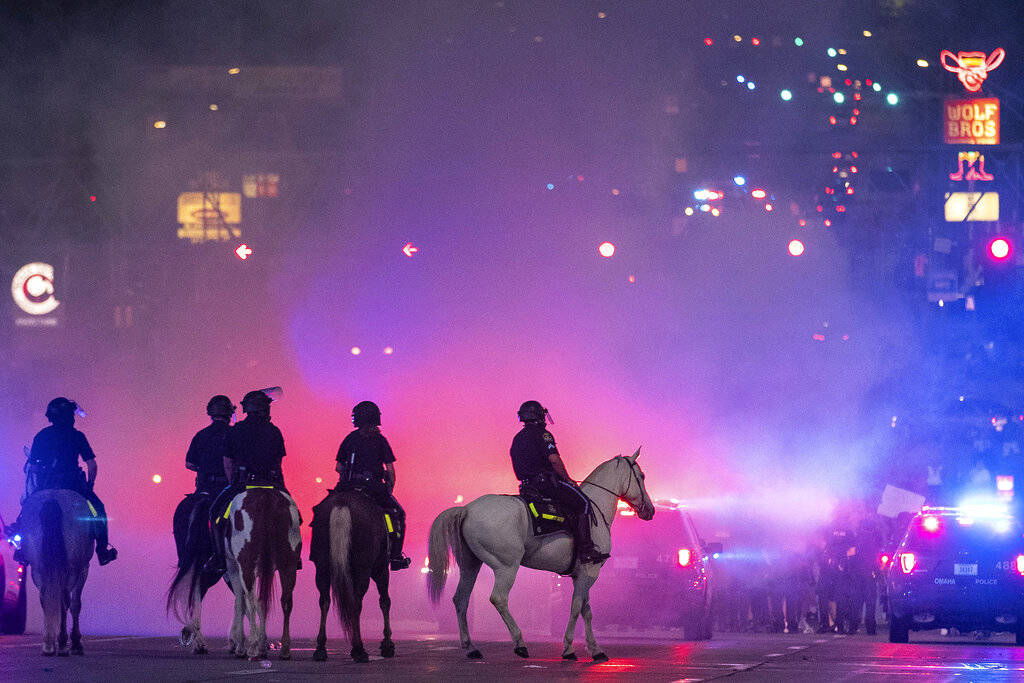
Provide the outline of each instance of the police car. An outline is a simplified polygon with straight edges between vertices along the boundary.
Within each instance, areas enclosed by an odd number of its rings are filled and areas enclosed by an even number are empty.
[[[27,606],[27,592],[25,567],[13,560],[13,553],[21,539],[15,535],[8,538],[4,521],[0,516],[0,634],[22,634],[25,630]]]
[[[612,529],[612,551],[590,593],[595,612],[594,627],[683,629],[683,636],[688,640],[706,640],[712,637],[711,601],[714,581],[713,558],[722,552],[721,544],[705,542],[699,534],[689,513],[684,506],[665,501],[656,501],[656,515],[649,521],[641,521],[624,502],[619,502],[618,517]],[[557,607],[553,612],[551,634],[561,636],[566,624],[565,616],[568,612],[568,599],[571,595],[571,579],[563,577],[559,582]]]
[[[912,630],[955,628],[961,631],[999,631],[1015,633],[1016,645],[1024,645],[1024,533],[1019,522],[999,503],[955,507],[926,507],[913,518],[891,558],[886,574],[890,642],[907,643]]]

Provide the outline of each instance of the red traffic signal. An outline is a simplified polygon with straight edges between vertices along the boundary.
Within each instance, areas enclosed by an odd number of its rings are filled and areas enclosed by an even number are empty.
[[[994,238],[988,243],[987,250],[989,257],[996,261],[1000,262],[1004,261],[1010,257],[1013,251],[1012,244],[1008,238],[999,236]]]

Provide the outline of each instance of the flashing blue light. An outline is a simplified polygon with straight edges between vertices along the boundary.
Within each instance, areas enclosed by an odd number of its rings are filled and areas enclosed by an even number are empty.
[[[716,560],[720,558],[720,553],[716,553],[718,552],[714,553],[713,552],[712,559],[716,559]]]
[[[547,190],[553,190],[555,186],[551,183],[548,183],[546,186]]]
[[[845,97],[842,92],[837,91],[833,94],[833,98],[835,103],[840,104],[844,103]]]
[[[875,92],[879,92],[881,89],[881,85],[876,82],[872,84],[872,88]]]
[[[798,37],[794,38],[794,44],[798,47],[803,46],[804,42],[802,38],[801,37]]]
[[[784,101],[789,101],[793,98],[792,92],[788,89],[783,89],[780,93],[780,98]]]
[[[754,82],[752,81],[748,81],[747,84],[747,88],[750,90],[754,90],[756,86]]]
[[[16,534],[13,538],[12,540],[16,543],[20,543],[22,539],[22,538],[20,534]]]
[[[896,106],[899,102],[899,96],[895,93],[891,92],[886,95],[886,102],[891,106]]]
[[[743,75],[737,75],[735,80],[739,83],[744,83],[746,79]]]
[[[737,186],[741,186],[745,185],[746,181],[745,177],[741,176],[742,175],[738,175],[733,177],[733,181]]]
[[[829,57],[836,57],[838,53],[837,52],[835,48],[828,48],[827,53]]]

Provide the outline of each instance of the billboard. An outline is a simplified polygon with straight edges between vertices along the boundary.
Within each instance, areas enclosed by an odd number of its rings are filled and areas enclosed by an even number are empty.
[[[194,244],[210,241],[224,241],[241,236],[241,229],[227,227],[232,225],[236,226],[241,223],[241,194],[230,192],[184,192],[179,195],[177,203],[177,215],[179,226],[177,233],[178,238],[191,240]]]
[[[948,222],[999,221],[999,195],[995,192],[953,192],[945,194],[945,220]]]
[[[943,105],[943,136],[945,144],[958,145],[994,145],[999,144],[1000,131],[999,100],[995,98],[978,98],[969,100],[955,99],[946,100]]]
[[[53,326],[57,324],[56,318],[49,316],[60,304],[55,292],[55,271],[52,265],[42,262],[33,262],[19,268],[12,279],[11,290],[12,297],[18,309],[32,317],[15,319],[18,326]]]

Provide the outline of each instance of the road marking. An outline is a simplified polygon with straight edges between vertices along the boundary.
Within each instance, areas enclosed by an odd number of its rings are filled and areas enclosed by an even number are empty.
[[[828,642],[827,639],[818,639],[814,641],[817,644],[822,644]]]
[[[784,655],[784,653],[769,653],[771,654],[767,654],[766,657],[779,657]]]
[[[790,646],[786,649],[793,650],[801,650],[806,649],[807,646]]]
[[[544,666],[531,664],[532,665],[524,665],[523,669],[524,668],[532,668],[541,669],[545,668]]]
[[[127,640],[142,640],[148,638],[145,636],[126,636],[122,637],[96,638],[83,638],[83,647],[91,643],[118,641]],[[43,642],[36,643],[26,643],[5,645],[5,647],[15,648],[18,647],[43,647]]]

